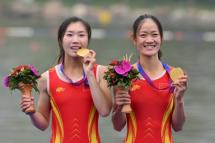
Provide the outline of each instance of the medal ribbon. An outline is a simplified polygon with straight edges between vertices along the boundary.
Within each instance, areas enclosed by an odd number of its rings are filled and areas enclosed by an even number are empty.
[[[83,78],[80,80],[75,82],[66,75],[64,71],[64,67],[62,63],[60,66],[60,70],[65,77],[70,83],[71,84],[77,86],[79,86],[83,81],[85,85],[88,85],[88,83],[86,75],[84,71],[83,72]]]
[[[150,85],[154,88],[158,90],[165,90],[169,89],[171,93],[172,92],[174,91],[172,90],[175,89],[171,86],[172,80],[170,79],[167,87],[161,88],[156,87],[153,82],[150,78],[144,71],[139,61],[138,60],[137,65],[138,70],[142,76],[147,82],[148,84],[149,82],[149,86]],[[170,66],[169,68],[168,64],[162,62],[162,64],[164,68],[168,74],[169,76],[170,70]]]

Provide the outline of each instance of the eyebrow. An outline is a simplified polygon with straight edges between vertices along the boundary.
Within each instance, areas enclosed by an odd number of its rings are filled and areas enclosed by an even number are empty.
[[[87,31],[79,30],[81,31],[74,31],[68,30],[64,33],[87,33]]]
[[[72,31],[71,32],[70,30],[65,32],[69,33],[88,33],[85,31]]]
[[[153,30],[151,31],[141,31],[138,33],[159,33],[159,31]]]

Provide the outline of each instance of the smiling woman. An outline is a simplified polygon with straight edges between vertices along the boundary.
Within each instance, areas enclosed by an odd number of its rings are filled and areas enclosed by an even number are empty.
[[[52,127],[52,133],[50,141],[52,143],[58,142],[63,143],[69,142],[74,143],[84,142],[85,143],[100,143],[100,138],[98,130],[98,121],[99,115],[103,116],[107,116],[110,112],[112,105],[112,101],[109,89],[107,88],[107,84],[103,77],[104,67],[95,63],[96,59],[96,52],[92,50],[88,50],[92,53],[82,57],[77,55],[77,51],[82,48],[88,46],[91,36],[91,28],[89,24],[83,20],[77,17],[72,17],[65,20],[60,26],[58,32],[58,41],[60,52],[58,60],[58,64],[44,73],[38,82],[40,94],[38,101],[38,107],[36,111],[28,114],[34,126],[41,130],[44,130],[48,127],[51,115]],[[23,95],[21,103],[21,110],[26,113],[30,106],[34,105],[34,98]]]
[[[139,71],[140,75],[140,79],[133,81],[131,87],[135,87],[134,89],[132,88],[129,91],[125,90],[116,90],[115,95],[115,110],[112,115],[112,120],[114,128],[119,131],[127,124],[127,135],[124,142],[127,143],[136,143],[140,142],[151,143],[173,143],[171,125],[175,131],[181,130],[185,121],[184,102],[184,93],[187,88],[187,75],[183,74],[179,74],[174,82],[170,77],[171,70],[174,68],[161,61],[161,53],[160,49],[163,38],[163,31],[160,23],[157,18],[151,15],[142,15],[137,18],[133,25],[133,42],[137,50],[139,55],[139,59],[133,66]],[[127,105],[126,104],[131,102],[132,112],[128,114],[123,113],[118,109],[121,109],[123,105]]]

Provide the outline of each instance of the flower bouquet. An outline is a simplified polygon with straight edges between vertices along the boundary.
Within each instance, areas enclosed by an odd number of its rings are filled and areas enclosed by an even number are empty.
[[[116,88],[129,90],[129,89],[131,86],[132,81],[137,79],[139,78],[138,76],[139,72],[130,64],[130,56],[128,59],[126,55],[123,60],[117,61],[119,60],[114,60],[108,65],[108,69],[105,73],[104,75],[104,79],[107,81],[108,85],[108,87],[112,87],[113,86]],[[122,109],[121,111],[125,113],[130,113],[132,110],[130,106],[131,105],[123,105]]]
[[[12,69],[11,73],[4,78],[3,80],[3,84],[4,86],[9,88],[11,91],[17,89],[21,91],[23,96],[24,95],[31,96],[32,87],[34,90],[38,92],[39,91],[37,87],[37,80],[40,76],[38,70],[32,65],[20,65]],[[30,113],[35,112],[35,110],[33,106],[31,106],[26,112],[26,113]]]

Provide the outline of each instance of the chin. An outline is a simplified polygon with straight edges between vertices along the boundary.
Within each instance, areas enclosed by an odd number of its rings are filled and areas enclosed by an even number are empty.
[[[75,58],[79,56],[75,53],[69,53],[68,55],[73,58]]]
[[[142,52],[141,55],[144,56],[153,56],[158,55],[158,52]]]
[[[151,56],[157,55],[159,50],[155,49],[157,50],[144,51],[141,53],[143,54]]]

